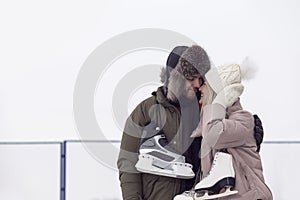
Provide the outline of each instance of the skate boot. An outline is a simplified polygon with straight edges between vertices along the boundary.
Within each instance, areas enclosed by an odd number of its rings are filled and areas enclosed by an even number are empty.
[[[185,191],[185,192],[179,195],[177,195],[172,199],[175,200],[194,200],[195,191],[193,190],[188,190],[190,191]]]
[[[195,174],[192,169],[192,165],[185,162],[185,157],[176,153],[172,152],[166,148],[167,144],[168,144],[166,139],[164,135],[160,134],[153,137],[145,141],[140,147],[138,161],[135,166],[137,170],[141,172],[171,177],[177,178],[188,179],[193,178]]]
[[[239,192],[235,190],[231,190],[235,185],[235,174],[232,162],[232,157],[230,154],[221,152],[217,152],[215,155],[213,163],[210,171],[208,175],[209,176],[204,177],[195,187],[195,191],[194,198],[195,200],[199,200],[214,199],[231,195],[238,193]]]

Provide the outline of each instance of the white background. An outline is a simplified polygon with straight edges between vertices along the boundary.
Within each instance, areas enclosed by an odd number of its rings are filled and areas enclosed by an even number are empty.
[[[110,38],[124,32],[142,28],[157,28],[171,30],[187,36],[205,48],[213,61],[217,65],[230,62],[241,62],[246,55],[256,62],[259,69],[254,80],[245,83],[246,88],[242,98],[243,105],[248,110],[259,114],[263,122],[266,141],[293,141],[300,140],[298,132],[300,105],[299,87],[300,17],[299,11],[300,3],[296,0],[234,0],[218,1],[190,0],[186,1],[172,0],[154,0],[148,1],[140,0],[118,1],[114,0],[88,1],[27,1],[13,0],[0,2],[0,141],[61,141],[69,139],[82,139],[77,132],[73,117],[73,91],[77,76],[84,62],[93,50]],[[157,64],[164,65],[167,57],[167,52],[151,51],[140,51],[121,58],[112,64],[102,80],[104,85],[97,89],[95,96],[95,111],[99,124],[104,130],[106,138],[120,140],[123,122],[117,123],[112,119],[111,94],[119,79],[135,67],[147,64]],[[128,102],[128,113],[141,100],[148,96],[152,89],[159,84],[159,69],[156,77],[153,77],[153,85],[134,91],[130,99],[119,99]],[[299,166],[299,160],[294,159],[292,163],[282,162],[282,154],[269,152],[264,156],[273,158],[264,160],[280,165],[284,165],[288,172],[287,176],[291,177],[298,173],[287,166]],[[275,170],[268,169],[269,177],[278,175]],[[291,149],[287,152],[280,145],[276,151],[284,150],[288,153],[298,153]],[[100,187],[108,183],[104,181],[98,186]],[[296,180],[290,182],[291,186],[296,184]],[[271,184],[282,185],[277,181]],[[12,156],[8,151],[6,156]],[[279,199],[285,199],[282,194]],[[20,175],[20,179],[27,179]]]

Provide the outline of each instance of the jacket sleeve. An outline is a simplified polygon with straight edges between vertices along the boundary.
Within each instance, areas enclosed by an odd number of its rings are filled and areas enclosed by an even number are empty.
[[[249,134],[253,135],[253,128],[254,124],[252,115],[248,111],[239,110],[234,112],[225,120],[226,111],[224,107],[218,104],[212,104],[204,107],[203,114],[203,138],[208,146],[214,149],[223,149],[233,147],[242,146],[246,141]]]
[[[136,170],[135,165],[138,159],[138,153],[142,131],[148,120],[147,117],[145,107],[143,103],[140,103],[136,108],[131,114],[126,121],[124,130],[121,142],[119,157],[117,163],[119,171],[119,178],[121,186],[123,199],[126,200],[135,200],[142,199],[142,179],[141,174]]]

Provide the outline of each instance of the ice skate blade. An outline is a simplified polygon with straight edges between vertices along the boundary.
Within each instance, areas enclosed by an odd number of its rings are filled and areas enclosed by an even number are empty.
[[[154,160],[155,160],[153,156],[149,155],[145,156],[146,155],[141,155],[140,154],[139,159],[135,166],[138,171],[145,173],[153,174],[161,176],[165,176],[170,177],[184,179],[190,179],[194,177],[195,175],[190,166],[189,168],[189,165],[176,164],[175,162],[173,165],[168,164],[173,167],[171,167],[163,169],[154,165],[153,164]]]
[[[186,175],[181,174],[177,175],[179,174],[174,174],[174,172],[170,171],[162,170],[158,168],[155,170],[149,170],[136,166],[136,168],[139,172],[152,174],[161,176],[165,176],[170,177],[184,179],[190,179],[194,177],[194,174]]]
[[[236,190],[231,191],[229,186],[228,188],[227,186],[226,191],[222,192],[224,193],[216,194],[208,195],[207,191],[203,196],[198,197],[198,195],[199,194],[195,193],[194,198],[196,200],[206,200],[215,199],[227,196],[233,195],[238,193],[238,191]]]

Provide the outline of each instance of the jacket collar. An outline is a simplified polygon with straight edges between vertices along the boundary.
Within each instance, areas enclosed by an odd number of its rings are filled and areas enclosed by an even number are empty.
[[[156,99],[158,103],[165,107],[179,107],[178,105],[174,104],[171,103],[167,98],[165,93],[166,89],[164,86],[162,86],[158,88],[157,91],[152,93],[152,95],[156,96]]]
[[[181,96],[181,98],[179,100],[175,99],[175,101],[170,100],[167,96],[166,94],[167,92],[167,88],[166,90],[165,86],[161,86],[163,87],[159,87],[156,92],[152,93],[152,95],[156,96],[156,98],[157,102],[165,107],[176,107],[177,109],[193,106],[197,105],[199,107],[198,100],[194,99],[189,99],[183,96]]]

